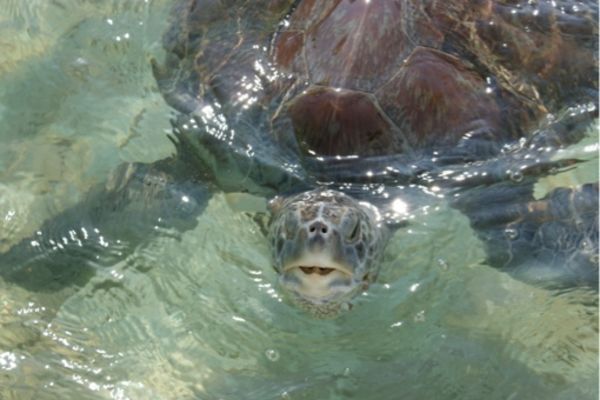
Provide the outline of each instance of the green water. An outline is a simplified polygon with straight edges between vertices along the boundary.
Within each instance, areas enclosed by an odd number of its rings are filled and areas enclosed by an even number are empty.
[[[136,248],[134,252],[113,265],[100,267],[81,286],[34,291],[0,280],[0,399],[533,399],[598,399],[598,327],[596,294],[578,290],[560,294],[529,286],[484,265],[483,249],[464,216],[441,202],[415,217],[409,229],[398,231],[386,251],[381,278],[350,312],[334,320],[315,320],[282,300],[270,262],[267,245],[251,215],[232,210],[223,194],[213,197],[195,229],[182,234],[168,232]],[[0,0],[0,238],[0,252],[34,233],[43,220],[78,202],[93,184],[101,181],[122,161],[154,161],[174,152],[166,137],[171,113],[158,92],[148,62],[162,55],[160,37],[165,28],[169,1]],[[568,151],[589,161],[576,169],[540,183],[538,189],[598,180],[597,133],[592,130],[588,139]]]

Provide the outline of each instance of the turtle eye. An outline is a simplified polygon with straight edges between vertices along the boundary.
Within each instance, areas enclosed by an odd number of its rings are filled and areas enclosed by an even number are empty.
[[[292,213],[288,213],[285,217],[282,230],[283,236],[286,239],[292,239],[295,237],[298,230],[298,222],[296,217]]]
[[[354,225],[354,226],[347,237],[348,241],[352,242],[356,241],[359,236],[360,232],[360,220],[357,220]]]

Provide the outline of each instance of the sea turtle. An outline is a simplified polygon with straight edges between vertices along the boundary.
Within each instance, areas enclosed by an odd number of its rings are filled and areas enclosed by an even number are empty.
[[[178,112],[170,138],[178,149],[174,157],[151,164],[134,163],[122,166],[95,195],[90,214],[102,222],[107,213],[143,199],[140,219],[169,215],[181,230],[189,228],[205,203],[208,191],[247,192],[272,200],[268,237],[281,286],[296,303],[318,315],[334,315],[377,277],[379,260],[391,231],[402,226],[411,209],[432,197],[447,196],[455,207],[466,214],[488,250],[490,264],[528,280],[571,285],[597,285],[598,270],[598,183],[554,190],[543,198],[534,198],[532,188],[536,179],[578,162],[571,159],[552,159],[555,150],[578,141],[597,114],[597,5],[593,2],[501,0],[252,0],[180,0],[173,6],[171,25],[164,37],[165,60],[152,65],[162,96]]]
[[[536,162],[527,163],[522,153],[498,158],[504,146],[524,137],[532,150],[559,136],[562,141],[575,142],[573,126],[546,125],[544,133],[529,133],[544,126],[543,119],[568,105],[592,103],[590,113],[595,115],[597,79],[597,29],[595,4],[580,5],[580,10],[561,4],[482,0],[428,1],[218,1],[181,1],[174,9],[174,22],[165,37],[166,63],[153,67],[163,95],[174,108],[187,115],[174,126],[178,153],[198,164],[198,170],[210,170],[220,189],[284,195],[270,204],[273,214],[269,235],[279,279],[298,302],[319,313],[340,306],[374,279],[387,232],[385,226],[398,221],[398,196],[404,199],[397,185],[449,186],[448,180],[467,186],[487,184],[488,188],[463,193],[454,205],[465,212],[489,244],[497,266],[510,267],[535,245],[558,254],[558,245],[537,243],[568,227],[561,237],[572,258],[584,238],[597,248],[596,224],[575,227],[563,221],[578,218],[566,211],[569,205],[585,215],[597,218],[597,186],[591,185],[575,190],[564,189],[536,202],[531,195],[531,179],[514,184],[524,174],[541,174],[546,167],[537,155]],[[572,281],[596,282],[597,266],[579,262],[562,268],[560,275]],[[530,236],[527,245],[515,241],[510,249],[495,242],[509,240],[494,238],[498,231]],[[489,160],[474,168],[490,179],[466,179],[463,166],[480,160]],[[481,211],[482,205],[500,204]],[[515,171],[497,173],[498,167]]]

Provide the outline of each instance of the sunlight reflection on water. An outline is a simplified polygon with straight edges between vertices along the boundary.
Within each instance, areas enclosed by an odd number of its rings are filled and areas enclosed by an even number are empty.
[[[410,226],[396,235],[386,251],[381,278],[350,312],[333,321],[315,320],[282,301],[261,229],[249,214],[233,212],[222,195],[213,197],[195,229],[181,235],[165,229],[162,236],[124,256],[122,246],[102,232],[82,231],[56,239],[55,248],[91,238],[99,243],[98,259],[89,276],[74,287],[62,287],[39,271],[36,292],[0,280],[0,397],[8,399],[37,398],[212,398],[441,398],[598,398],[597,294],[580,291],[553,293],[527,285],[484,265],[484,253],[465,216],[445,204],[444,194],[433,188],[413,187],[429,203],[416,206],[399,200],[393,205],[397,214],[409,214]],[[158,93],[147,59],[161,54],[160,35],[165,29],[168,1],[115,1],[102,3],[72,0],[63,3],[9,0],[0,15],[1,29],[16,40],[0,59],[3,134],[0,152],[0,251],[35,233],[40,221],[79,201],[94,182],[102,181],[120,161],[154,161],[174,152],[166,136],[170,111]],[[598,146],[595,127],[587,140],[566,150],[560,157],[587,160],[576,168],[544,179],[535,187],[540,196],[554,186],[597,180]],[[445,170],[439,176],[459,181],[479,176],[479,170]],[[252,104],[255,81],[249,82],[237,101]],[[523,179],[521,170],[503,171],[516,180]],[[266,64],[255,67],[274,79]],[[206,109],[207,118],[216,112]]]

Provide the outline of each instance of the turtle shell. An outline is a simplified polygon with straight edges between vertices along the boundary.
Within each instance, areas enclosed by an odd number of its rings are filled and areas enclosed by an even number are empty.
[[[166,98],[175,108],[186,113],[218,108],[232,130],[254,129],[274,137],[280,145],[296,149],[306,156],[368,156],[444,150],[472,137],[483,137],[499,145],[523,136],[532,131],[543,117],[559,110],[587,88],[597,89],[597,4],[581,3],[577,9],[559,2],[468,0],[275,0],[241,1],[186,0],[178,3],[173,12],[175,20],[164,39],[168,57],[164,66],[155,68],[160,87]]]

